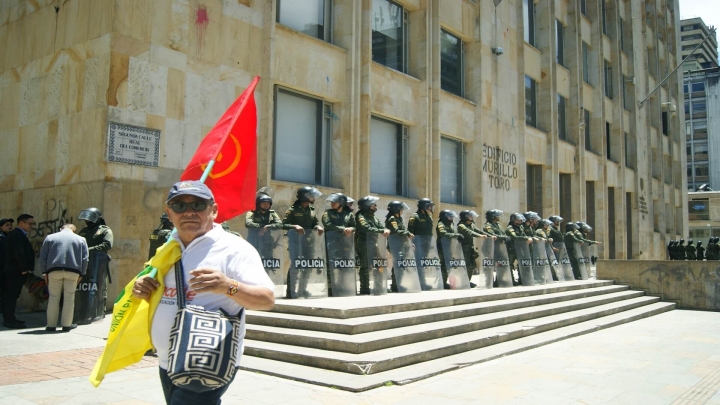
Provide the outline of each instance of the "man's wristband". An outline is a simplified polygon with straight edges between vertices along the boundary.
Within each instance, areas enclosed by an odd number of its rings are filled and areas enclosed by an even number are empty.
[[[239,290],[240,284],[238,281],[234,280],[230,280],[229,285],[228,291],[225,294],[231,297],[235,295]]]

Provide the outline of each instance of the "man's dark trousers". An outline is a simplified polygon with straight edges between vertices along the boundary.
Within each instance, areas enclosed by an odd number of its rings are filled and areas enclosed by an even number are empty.
[[[167,405],[194,405],[198,404],[207,405],[220,405],[222,396],[229,387],[232,381],[223,387],[217,389],[199,393],[180,387],[174,385],[170,379],[166,370],[159,368],[160,379],[165,399]]]
[[[2,307],[3,319],[4,323],[16,321],[15,314],[16,303],[28,274],[34,272],[35,258],[35,254],[31,244],[26,234],[20,228],[16,228],[6,236],[5,246],[6,248],[6,254],[4,266],[3,285],[3,293],[0,305]]]
[[[3,320],[5,322],[11,322],[16,321],[15,313],[17,300],[20,296],[26,277],[27,276],[15,273],[3,273],[3,285],[1,302],[0,303],[2,308]]]

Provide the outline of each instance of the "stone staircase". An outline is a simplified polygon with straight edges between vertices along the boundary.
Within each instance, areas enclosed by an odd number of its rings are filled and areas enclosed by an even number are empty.
[[[376,297],[365,296],[308,300],[278,300],[272,312],[247,311],[247,331],[242,368],[306,382],[357,392],[389,384],[403,384],[469,365],[486,361],[586,333],[658,314],[675,308],[675,303],[667,303],[611,281],[590,280],[550,284],[541,286],[483,290],[441,291],[416,294],[392,294]]]

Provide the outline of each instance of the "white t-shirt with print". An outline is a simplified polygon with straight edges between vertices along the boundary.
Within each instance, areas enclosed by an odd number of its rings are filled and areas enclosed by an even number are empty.
[[[230,314],[238,314],[242,307],[227,295],[207,292],[194,292],[186,288],[191,277],[189,271],[203,267],[221,271],[230,278],[247,285],[263,286],[274,292],[274,285],[264,270],[259,254],[248,242],[237,236],[224,231],[219,224],[214,224],[213,229],[204,235],[194,240],[185,248],[175,233],[174,238],[181,245],[184,274],[186,305],[196,305],[209,310],[217,310],[221,308]],[[157,351],[160,367],[166,370],[168,365],[169,335],[177,312],[175,272],[172,267],[164,277],[165,290],[152,320],[151,339]],[[242,322],[242,338],[245,333],[244,316]],[[237,358],[239,363],[242,352],[241,344]]]

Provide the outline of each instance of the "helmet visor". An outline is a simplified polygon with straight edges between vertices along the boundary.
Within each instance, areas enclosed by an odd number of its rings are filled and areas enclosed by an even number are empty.
[[[256,193],[256,197],[259,197],[265,195],[269,196],[270,198],[274,198],[274,191],[272,188],[268,187],[261,187]]]
[[[368,196],[367,199],[366,205],[369,207],[375,204],[379,201],[379,197],[372,196]]]
[[[405,202],[401,202],[400,210],[404,211],[408,211],[410,208]]]
[[[457,218],[458,216],[456,212],[451,210],[447,212],[446,217],[449,218]]]
[[[344,198],[336,193],[331,193],[333,194],[328,195],[325,200],[325,207],[327,208],[331,208],[333,202],[334,203],[342,203],[344,199],[346,200],[348,199]]]
[[[78,220],[83,220],[95,223],[99,221],[100,215],[96,212],[87,210],[83,210],[78,216]]]

